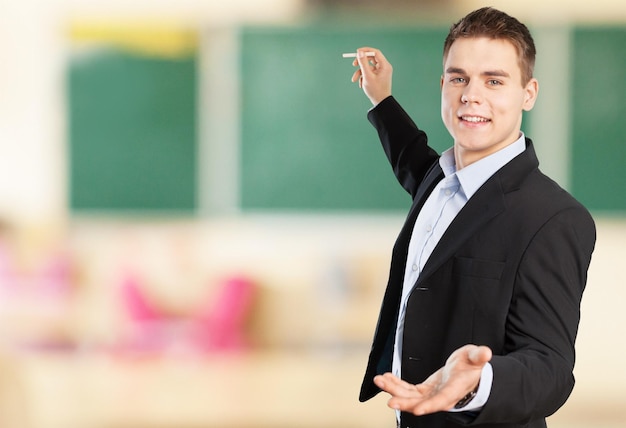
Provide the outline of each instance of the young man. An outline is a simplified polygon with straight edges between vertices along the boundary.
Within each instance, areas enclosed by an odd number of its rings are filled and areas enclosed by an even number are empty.
[[[374,105],[367,117],[375,127],[397,178],[414,201],[393,250],[389,279],[361,392],[360,401],[368,400],[382,390],[390,394],[389,406],[397,411],[399,427],[456,427],[467,424],[478,427],[546,427],[545,418],[562,406],[573,388],[574,346],[580,314],[580,304],[595,240],[595,225],[588,211],[554,182],[540,172],[532,141],[520,132],[523,111],[532,109],[538,93],[538,82],[533,76],[535,45],[527,28],[516,19],[490,7],[472,12],[452,27],[444,45],[441,112],[443,120],[454,141],[453,147],[440,156],[427,145],[426,134],[418,128],[391,95],[392,67],[379,50],[367,47],[359,49],[354,65],[359,67],[353,76]],[[373,58],[364,54],[373,51]]]

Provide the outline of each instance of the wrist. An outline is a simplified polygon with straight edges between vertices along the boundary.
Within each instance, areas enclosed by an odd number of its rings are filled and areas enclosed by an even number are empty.
[[[381,103],[383,101],[387,98],[391,96],[391,94],[389,93],[387,94],[380,95],[369,97],[371,102],[372,103],[374,107]]]

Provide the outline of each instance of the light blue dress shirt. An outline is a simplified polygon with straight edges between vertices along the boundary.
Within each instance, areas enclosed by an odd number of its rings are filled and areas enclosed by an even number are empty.
[[[396,376],[401,377],[402,340],[406,307],[409,296],[425,264],[439,241],[453,220],[476,191],[496,172],[515,157],[525,150],[525,139],[523,133],[518,140],[502,149],[460,170],[456,169],[453,147],[443,153],[439,160],[444,176],[431,193],[417,217],[410,241],[404,278],[398,324],[396,332],[392,370]],[[476,411],[483,407],[489,397],[493,376],[491,364],[486,364],[482,372],[479,389],[475,398],[463,408],[449,411]]]

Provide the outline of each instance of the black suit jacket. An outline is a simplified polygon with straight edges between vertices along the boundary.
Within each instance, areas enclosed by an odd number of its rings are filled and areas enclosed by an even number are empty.
[[[402,413],[402,427],[456,427],[466,424],[483,427],[545,427],[545,417],[553,413],[565,402],[573,387],[574,346],[580,315],[580,304],[595,240],[595,225],[588,211],[557,184],[540,172],[532,143],[528,138],[526,150],[495,173],[470,199],[450,225],[431,255],[409,297],[404,328],[402,362],[403,378],[412,383],[420,383],[442,366],[453,351],[466,344],[486,345],[492,349],[493,383],[488,402],[478,414],[444,412],[422,417]],[[428,147],[426,134],[420,131],[392,96],[370,111],[368,118],[378,131],[385,152],[401,185],[412,195],[413,203],[393,249],[389,278],[359,399],[365,401],[380,392],[373,382],[374,376],[391,370],[392,352],[410,236],[419,211],[433,188],[443,177],[436,152]]]

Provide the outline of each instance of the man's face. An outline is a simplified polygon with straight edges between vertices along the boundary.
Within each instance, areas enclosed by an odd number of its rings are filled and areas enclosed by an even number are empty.
[[[537,80],[532,79],[523,87],[521,81],[521,72],[515,47],[508,40],[481,38],[458,38],[450,48],[444,63],[444,72],[441,83],[442,95],[442,120],[454,140],[457,168],[461,168],[485,157],[505,147],[518,139],[522,120],[522,111],[532,109],[538,92]]]

